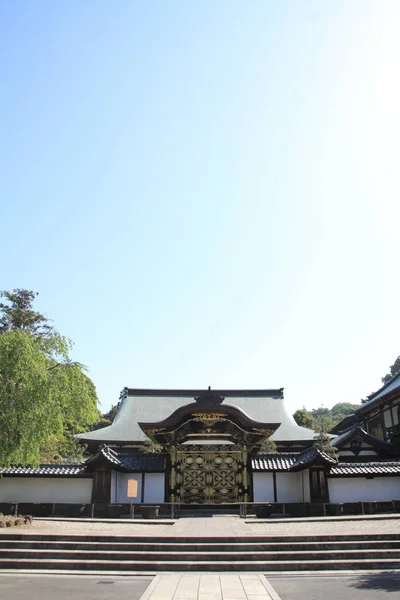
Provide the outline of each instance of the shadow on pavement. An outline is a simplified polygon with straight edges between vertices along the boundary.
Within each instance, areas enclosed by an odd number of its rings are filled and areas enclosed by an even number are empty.
[[[382,571],[375,574],[371,574],[360,576],[355,580],[352,581],[351,586],[357,589],[374,590],[380,590],[390,592],[400,592],[400,573],[386,572]]]

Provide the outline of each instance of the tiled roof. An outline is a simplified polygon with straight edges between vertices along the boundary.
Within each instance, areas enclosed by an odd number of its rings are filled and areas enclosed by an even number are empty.
[[[260,454],[252,458],[252,467],[253,471],[289,471],[295,469],[300,470],[307,467],[318,459],[327,464],[331,465],[336,464],[336,461],[326,454],[315,447],[312,447],[301,453],[262,455]]]
[[[106,460],[110,465],[118,470],[129,472],[137,471],[154,472],[163,472],[166,468],[166,454],[147,454],[143,453],[119,454],[104,444],[100,448],[98,453],[94,456],[88,459],[85,464],[89,466],[93,463],[102,458]]]
[[[359,426],[353,426],[352,428],[342,433],[338,436],[332,440],[332,445],[339,448],[343,446],[347,443],[357,438],[361,439],[367,444],[375,448],[377,448],[391,454],[393,450],[393,446],[387,442],[380,439],[368,433],[363,429]]]
[[[86,470],[84,465],[52,464],[42,464],[37,467],[21,466],[17,466],[6,468],[0,468],[0,475],[10,475],[33,476],[74,476],[85,475]]]
[[[329,476],[355,476],[378,475],[400,475],[400,462],[386,461],[380,462],[358,463],[339,463],[331,468],[329,472]]]
[[[125,456],[120,454],[121,463],[128,468],[134,471],[157,472],[161,472],[165,471],[166,467],[166,462],[167,454],[141,454]]]
[[[368,401],[361,406],[361,409],[359,409],[356,412],[362,411],[363,413],[365,408],[370,406],[378,400],[380,400],[394,391],[398,389],[400,393],[400,374],[397,374],[391,381],[386,384],[376,392],[370,396]]]
[[[300,455],[296,454],[282,454],[264,455],[260,454],[252,458],[252,467],[253,471],[289,471],[291,467],[295,462],[297,457]]]
[[[320,464],[322,463],[326,465],[335,465],[338,461],[319,449],[315,446],[307,449],[298,456],[296,460],[292,465],[291,470],[301,470],[306,468],[317,462]]]

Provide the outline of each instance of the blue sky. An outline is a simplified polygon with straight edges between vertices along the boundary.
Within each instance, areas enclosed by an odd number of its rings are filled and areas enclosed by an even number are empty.
[[[75,342],[74,357],[88,366],[104,410],[117,401],[122,387],[284,388],[289,408],[328,406],[340,401],[356,402],[379,387],[381,378],[400,352],[399,272],[400,5],[396,0],[174,1],[92,0],[67,2],[7,0],[0,6],[0,152],[2,289],[27,288],[40,292],[36,307],[53,319],[57,328]]]

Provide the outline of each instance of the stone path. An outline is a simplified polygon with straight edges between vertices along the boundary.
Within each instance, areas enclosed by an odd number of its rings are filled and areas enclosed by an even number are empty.
[[[262,574],[197,574],[158,574],[140,600],[281,600],[272,586]]]

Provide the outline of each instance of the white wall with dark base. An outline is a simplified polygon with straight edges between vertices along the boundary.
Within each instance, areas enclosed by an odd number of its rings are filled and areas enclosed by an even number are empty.
[[[253,474],[253,494],[254,502],[274,502],[274,494],[273,473],[257,472]]]
[[[277,473],[276,476],[277,502],[287,503],[294,502],[306,502],[305,496],[303,493],[303,487],[302,472],[295,472],[293,473]]]
[[[137,504],[142,502],[147,503],[163,503],[165,495],[165,473],[121,473],[116,471],[112,471],[111,478],[111,503],[128,503],[132,502]],[[137,498],[131,498],[127,497],[128,481],[134,478],[137,482]]]
[[[41,503],[80,503],[85,504],[91,502],[92,486],[92,479],[72,478],[7,477],[0,478],[0,502],[18,502]]]
[[[388,501],[400,499],[400,477],[376,477],[372,479],[356,477],[352,478],[328,478],[329,493],[330,503],[369,501]]]
[[[113,471],[111,483],[114,487],[111,491],[111,501],[118,503],[141,503],[142,493],[142,473],[124,473]],[[128,481],[133,479],[137,481],[137,496],[133,498],[128,497]]]
[[[308,471],[288,473],[276,473],[276,501],[280,503],[301,502],[309,502],[310,498],[309,487],[309,476]],[[253,474],[253,494],[255,502],[274,502],[274,480],[273,473],[261,472],[257,472]]]
[[[165,477],[164,473],[145,473],[144,484],[144,503],[163,503],[165,496]]]

